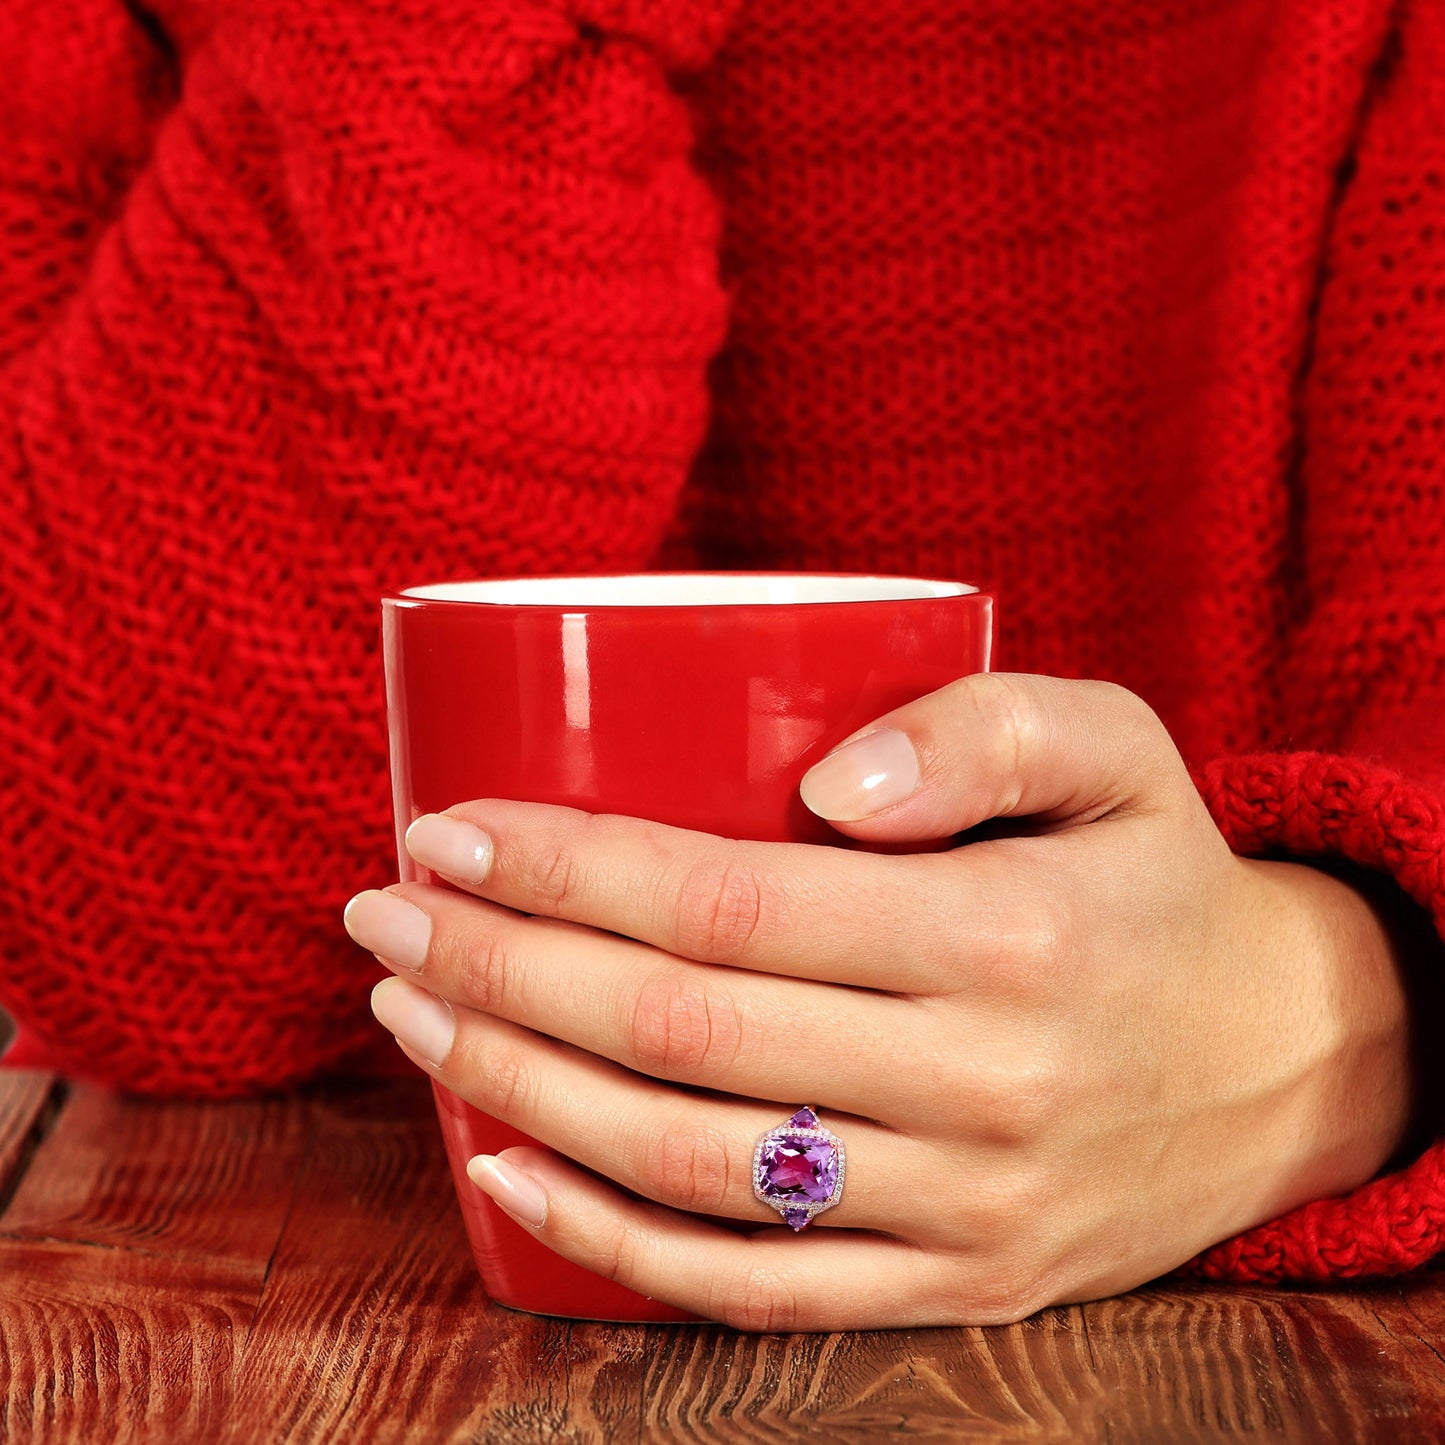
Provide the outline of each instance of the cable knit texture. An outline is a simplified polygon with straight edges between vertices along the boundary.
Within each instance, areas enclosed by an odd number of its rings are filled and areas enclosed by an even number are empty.
[[[692,565],[925,571],[998,585],[1003,667],[1118,680],[1150,700],[1170,727],[1230,845],[1247,854],[1344,857],[1397,878],[1401,904],[1445,918],[1445,477],[1445,8],[1423,0],[834,0],[165,0],[144,15],[116,0],[13,0],[0,11],[0,47],[19,79],[0,94],[0,626],[0,775],[6,903],[0,997],[23,1027],[13,1055],[138,1090],[218,1095],[291,1082],[346,1058],[370,1037],[366,967],[338,927],[345,898],[392,875],[375,606],[383,588],[437,577]],[[1445,1244],[1445,1149],[1397,1173],[1218,1245],[1192,1267],[1218,1279],[1317,1279],[1411,1268]]]

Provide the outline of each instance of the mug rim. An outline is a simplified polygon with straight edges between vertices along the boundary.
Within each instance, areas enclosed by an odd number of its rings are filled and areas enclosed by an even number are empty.
[[[982,586],[957,580],[875,572],[831,572],[752,569],[733,571],[697,569],[520,577],[475,577],[389,589],[382,596],[383,605],[397,608],[502,609],[507,611],[580,612],[670,612],[752,607],[762,609],[844,607],[863,605],[951,602],[988,596]],[[653,600],[611,600],[586,593],[623,583],[647,588],[670,582],[763,583],[763,595]],[[800,583],[817,588],[824,596],[766,595],[769,589],[779,593]],[[827,595],[827,583],[852,584],[857,595]],[[538,597],[537,592],[573,586],[578,589],[569,601],[564,590],[555,597]],[[906,592],[864,590],[867,583],[914,589]],[[457,595],[461,591],[522,594],[517,597]]]

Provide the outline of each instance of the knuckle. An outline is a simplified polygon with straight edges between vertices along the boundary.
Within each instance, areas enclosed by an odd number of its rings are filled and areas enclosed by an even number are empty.
[[[1056,1216],[1061,1190],[1057,1173],[1038,1159],[1015,1159],[1010,1161],[1009,1166],[1001,1169],[989,1192],[987,1213],[998,1238],[1019,1238],[1018,1220],[1030,1220],[1027,1239],[1037,1241]]]
[[[486,1113],[508,1122],[517,1121],[526,1113],[535,1090],[535,1079],[530,1066],[520,1051],[512,1048],[504,1048],[491,1053],[477,1072],[484,1082],[480,1089],[473,1090],[473,1102]]]
[[[691,1212],[710,1214],[723,1214],[732,1194],[732,1167],[727,1142],[713,1129],[689,1124],[679,1127],[666,1127],[655,1130],[642,1146],[643,1177],[649,1180],[659,1202]]]
[[[567,917],[584,886],[585,874],[577,837],[570,835],[543,847],[531,861],[523,881],[528,900],[528,911],[546,916]],[[577,825],[579,829],[595,826],[595,820],[590,818]]]
[[[749,1262],[741,1267],[723,1294],[716,1316],[731,1327],[747,1332],[764,1333],[784,1333],[793,1331],[799,1323],[799,1309],[796,1289],[787,1278],[771,1267]]]
[[[1162,724],[1152,707],[1138,694],[1118,683],[1097,679],[1091,679],[1079,685],[1097,696],[1100,704],[1137,725],[1151,729]]]
[[[1187,776],[1166,726],[1152,706],[1136,693],[1117,683],[1093,679],[1075,683],[1084,700],[1084,710],[1091,718],[1097,748],[1120,773],[1120,781],[1138,786],[1152,783],[1157,785],[1177,772]]]
[[[1013,950],[1029,976],[1042,980],[1051,977],[1057,962],[1066,949],[1068,925],[1056,896],[1052,898],[1040,898],[1015,925],[1012,938]]]
[[[1117,683],[1092,680],[1082,685],[1096,698],[1097,714],[1121,751],[1137,760],[1154,758],[1160,742],[1168,743],[1169,735],[1163,722],[1153,708],[1142,697]]]
[[[1064,904],[1056,900],[1030,910],[1030,916],[1015,936],[1016,980],[1022,987],[1024,995],[1036,1004],[1052,1007],[1063,990],[1078,989],[1080,961],[1078,954],[1076,927]]]
[[[513,961],[505,944],[492,933],[470,935],[454,944],[448,972],[458,980],[466,1005],[495,1016],[504,1014],[507,1004]]]
[[[978,673],[966,679],[973,693],[975,708],[999,731],[1013,738],[1026,739],[1038,732],[1039,712],[1034,698],[1028,689],[1016,676],[1005,673]]]
[[[1008,1107],[1015,1133],[1024,1139],[1035,1139],[1048,1132],[1060,1115],[1061,1091],[1056,1070],[1048,1063],[1038,1063],[1016,1069],[1009,1083]]]
[[[626,1283],[634,1277],[640,1249],[639,1240],[631,1227],[626,1222],[619,1222],[598,1245],[595,1259],[591,1266],[598,1273],[607,1278]]]
[[[653,975],[640,987],[633,1004],[630,1027],[630,1049],[633,1066],[656,1077],[696,1080],[723,1076],[735,1062],[740,1052],[742,1024],[736,1005],[714,987],[711,991],[699,981],[670,971]]]
[[[1065,909],[1044,898],[1035,905],[991,912],[979,938],[963,956],[948,963],[946,973],[957,976],[963,966],[963,979],[1002,1000],[1007,999],[1034,1015],[1053,1007],[1061,989],[1077,986],[1074,936]],[[944,938],[939,950],[946,955],[953,942]]]
[[[978,1069],[968,1082],[969,1109],[982,1139],[991,1144],[1014,1148],[1026,1146],[1048,1133],[1066,1106],[1060,1067],[1049,1057],[1034,1057]]]
[[[679,952],[693,959],[731,963],[743,957],[752,946],[762,923],[765,891],[756,871],[734,857],[711,858],[693,864],[684,875],[678,895],[675,929]]]
[[[980,673],[963,680],[970,686],[973,703],[988,735],[994,738],[1001,770],[1021,796],[1025,769],[1039,739],[1042,723],[1040,711],[1033,696],[1019,680],[1008,674]],[[1016,799],[1004,801],[1009,812],[1018,804]]]
[[[564,846],[551,851],[542,862],[538,876],[538,883],[533,902],[542,904],[549,913],[560,915],[565,912],[569,902],[576,895],[578,866],[575,854]]]

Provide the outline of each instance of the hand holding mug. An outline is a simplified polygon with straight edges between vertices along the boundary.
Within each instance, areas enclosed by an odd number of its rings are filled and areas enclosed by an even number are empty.
[[[946,852],[889,855],[794,843],[757,843],[544,804],[478,799],[416,821],[406,841],[415,859],[454,887],[407,883],[353,900],[347,926],[397,972],[375,991],[375,1012],[435,1081],[542,1144],[472,1162],[471,1178],[549,1249],[636,1292],[748,1329],[829,1329],[1014,1321],[1045,1305],[1116,1293],[1172,1269],[1208,1245],[1298,1204],[1363,1182],[1399,1147],[1408,1111],[1405,1006],[1382,925],[1348,886],[1305,866],[1238,859],[1222,841],[1164,728],[1137,698],[1108,684],[980,673],[884,715],[810,771],[802,796],[840,831],[870,844],[971,838]],[[848,1151],[842,1197],[800,1236],[780,1225],[754,1194],[753,1143],[784,1116],[779,1103],[812,1105]]]

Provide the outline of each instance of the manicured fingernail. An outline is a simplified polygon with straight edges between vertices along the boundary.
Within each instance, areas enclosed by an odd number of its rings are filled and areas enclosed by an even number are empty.
[[[835,821],[857,821],[905,799],[917,789],[921,775],[917,755],[908,736],[895,728],[882,728],[843,745],[808,771],[799,787],[805,805],[818,816]]]
[[[542,1187],[534,1178],[495,1156],[479,1155],[472,1158],[466,1166],[469,1178],[502,1209],[526,1225],[539,1228],[546,1222],[547,1198]]]
[[[434,1066],[441,1066],[451,1049],[456,1025],[452,1009],[446,1001],[400,978],[389,978],[381,981],[372,991],[371,1006],[375,1018],[410,1050]]]
[[[368,890],[353,897],[345,908],[344,923],[349,935],[363,947],[405,968],[419,969],[425,961],[431,934],[431,920],[420,908],[400,896],[377,890]]]
[[[471,824],[442,814],[428,814],[416,819],[408,828],[405,839],[407,850],[417,863],[447,877],[471,884],[481,883],[489,872],[494,854],[492,840],[485,832]]]

